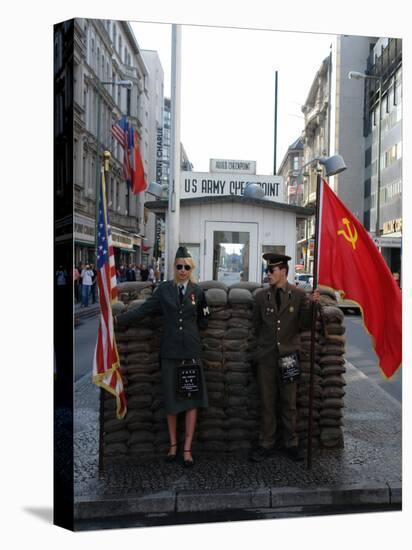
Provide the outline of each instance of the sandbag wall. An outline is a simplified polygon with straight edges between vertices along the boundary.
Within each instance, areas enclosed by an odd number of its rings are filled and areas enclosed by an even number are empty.
[[[213,282],[202,283],[210,311],[208,328],[201,333],[203,345],[203,361],[209,399],[209,408],[199,411],[197,443],[198,448],[213,451],[239,451],[249,449],[257,438],[258,430],[259,401],[257,384],[252,369],[252,352],[255,345],[252,329],[253,296],[248,288],[232,288],[228,290],[226,285]],[[252,290],[259,285],[252,285]]]
[[[210,309],[208,328],[201,332],[203,347],[203,363],[209,398],[209,408],[200,409],[193,448],[197,451],[230,452],[249,450],[257,441],[259,426],[260,405],[257,381],[252,366],[252,358],[256,343],[252,329],[253,294],[259,291],[260,285],[253,283],[239,283],[229,288],[222,283],[212,281],[201,283]],[[161,393],[159,351],[162,321],[160,317],[151,317],[138,325],[115,332],[128,404],[128,411],[125,420],[116,420],[114,396],[104,391],[104,410],[103,421],[104,441],[103,456],[141,456],[165,452],[168,447],[168,435]],[[344,336],[343,315],[333,303],[331,296],[321,298],[326,301],[316,325],[313,443],[334,449],[343,445],[342,429],[344,385]],[[298,430],[301,441],[305,440],[307,433],[309,381],[310,332],[302,334],[302,375],[298,387]],[[151,284],[135,282],[119,285],[119,296],[124,301],[115,305],[115,314],[125,309],[125,303],[136,308],[151,291]],[[183,418],[179,418],[179,431],[183,435]]]
[[[344,446],[343,429],[343,415],[345,388],[346,384],[344,374],[346,370],[344,357],[346,340],[345,336],[344,315],[337,305],[333,295],[325,294],[322,298],[323,305],[321,315],[324,331],[320,339],[321,344],[319,361],[321,373],[321,400],[319,414],[320,442],[323,447],[330,448],[340,448]]]

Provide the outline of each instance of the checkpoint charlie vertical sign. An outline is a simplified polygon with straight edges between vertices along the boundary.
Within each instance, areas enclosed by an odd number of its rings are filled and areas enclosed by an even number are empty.
[[[181,172],[181,198],[190,198],[212,196],[216,197],[236,195],[242,196],[248,183],[255,183],[261,186],[265,193],[264,199],[276,202],[284,202],[283,178],[279,176],[270,176],[249,174],[220,172]]]

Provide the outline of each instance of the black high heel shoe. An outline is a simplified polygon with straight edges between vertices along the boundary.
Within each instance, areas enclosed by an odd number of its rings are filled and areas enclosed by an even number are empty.
[[[171,463],[176,461],[177,455],[177,449],[175,453],[170,453],[170,450],[177,447],[177,443],[175,444],[171,444],[170,446],[168,455],[166,457],[166,462]]]
[[[194,460],[192,456],[190,459],[183,459],[183,465],[186,467],[190,467],[194,466]],[[191,449],[187,450],[184,450],[184,454],[186,452],[191,453]]]

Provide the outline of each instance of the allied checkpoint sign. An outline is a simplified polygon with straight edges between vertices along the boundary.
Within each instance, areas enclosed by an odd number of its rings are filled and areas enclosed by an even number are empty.
[[[283,178],[279,176],[246,174],[237,173],[217,172],[191,172],[181,171],[181,190],[180,199],[211,196],[218,197],[234,195],[242,196],[248,183],[255,183],[261,186],[265,193],[264,199],[276,202],[284,202]]]

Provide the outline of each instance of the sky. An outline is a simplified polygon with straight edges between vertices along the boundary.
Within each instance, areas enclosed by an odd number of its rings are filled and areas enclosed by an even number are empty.
[[[335,35],[229,28],[194,26],[184,25],[182,30],[181,105],[181,140],[195,171],[209,171],[209,158],[257,160],[257,173],[264,175],[273,174],[274,148],[275,73],[278,70],[278,84],[277,169],[283,160],[288,148],[300,135],[303,129],[304,120],[301,107],[306,101],[311,85],[324,58],[328,56]],[[165,96],[170,97],[171,25],[130,22],[140,48],[158,51],[165,75]]]

